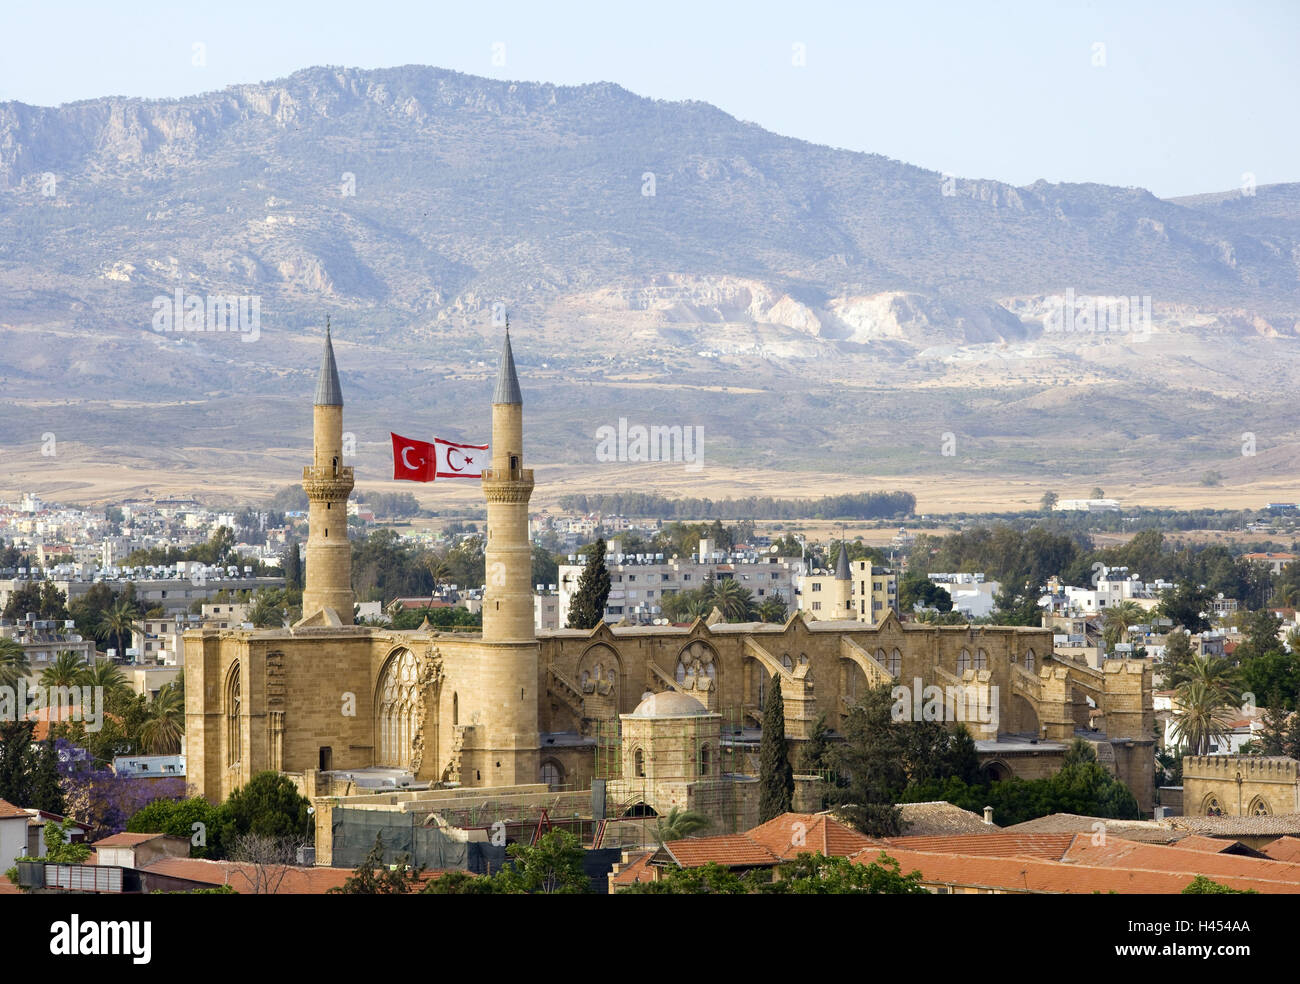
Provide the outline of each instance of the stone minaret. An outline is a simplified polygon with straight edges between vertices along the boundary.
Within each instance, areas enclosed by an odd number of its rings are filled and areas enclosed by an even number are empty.
[[[303,615],[306,619],[321,609],[332,609],[344,625],[353,624],[353,596],[350,577],[351,552],[347,526],[347,504],[354,482],[353,468],[342,464],[342,418],[343,400],[328,325],[314,402],[314,457],[312,465],[303,469],[303,487],[309,499],[309,533],[306,552],[306,574],[303,598]]]
[[[534,603],[531,580],[531,551],[528,527],[528,506],[534,483],[532,470],[523,468],[522,400],[507,327],[492,404],[491,467],[483,472],[482,484],[487,503],[486,586],[483,608],[483,641],[534,641]]]
[[[483,603],[483,651],[479,663],[479,685],[476,697],[481,723],[469,737],[463,753],[462,775],[471,786],[533,783],[539,780],[538,694],[540,650],[534,629],[534,604],[531,580],[531,554],[528,525],[528,505],[534,485],[533,472],[523,468],[522,399],[507,327],[492,404],[491,465],[483,471],[482,484],[487,504],[486,585]]]

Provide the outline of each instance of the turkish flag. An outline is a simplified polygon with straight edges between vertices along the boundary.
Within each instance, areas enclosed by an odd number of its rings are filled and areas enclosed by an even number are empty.
[[[437,468],[437,455],[434,445],[427,442],[405,438],[390,432],[393,445],[394,479],[421,482],[431,482],[435,480]]]
[[[437,457],[437,477],[480,479],[483,467],[487,460],[488,445],[459,444],[435,437],[435,445]]]

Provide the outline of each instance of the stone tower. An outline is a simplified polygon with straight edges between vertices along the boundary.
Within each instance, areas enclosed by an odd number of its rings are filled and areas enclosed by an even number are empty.
[[[343,400],[328,325],[314,400],[314,461],[303,471],[303,487],[309,500],[309,531],[306,554],[306,574],[303,598],[303,616],[308,619],[321,610],[332,610],[344,626],[353,624],[353,595],[350,576],[351,551],[347,526],[347,503],[355,482],[353,468],[342,464],[342,420]]]
[[[483,655],[479,671],[479,724],[467,739],[464,755],[477,783],[492,785],[537,782],[539,769],[538,702],[540,651],[534,628],[534,605],[531,581],[531,552],[528,524],[528,505],[534,485],[533,471],[523,468],[523,434],[522,399],[507,327],[492,404],[491,463],[481,477],[487,505],[486,582],[483,604]]]
[[[491,467],[483,472],[482,484],[487,503],[486,586],[483,608],[483,641],[534,641],[534,602],[531,580],[531,551],[528,527],[528,505],[534,485],[533,470],[523,468],[523,439],[522,399],[507,327],[492,404]]]
[[[832,613],[828,618],[837,619],[854,618],[852,577],[849,558],[845,542],[842,539],[835,569],[834,578],[829,585],[829,597],[825,600],[830,604]]]

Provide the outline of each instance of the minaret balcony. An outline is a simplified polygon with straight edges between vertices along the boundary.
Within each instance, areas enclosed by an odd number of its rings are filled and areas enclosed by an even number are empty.
[[[304,466],[302,486],[309,499],[330,500],[343,500],[348,498],[354,486],[354,470],[353,466],[327,467]]]
[[[527,503],[534,488],[534,473],[532,469],[517,469],[513,474],[506,472],[498,477],[491,469],[485,469],[482,473],[482,485],[487,502],[510,503]]]

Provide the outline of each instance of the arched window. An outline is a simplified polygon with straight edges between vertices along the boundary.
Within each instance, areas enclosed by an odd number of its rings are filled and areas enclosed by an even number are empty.
[[[228,677],[225,696],[226,710],[226,766],[234,766],[240,762],[241,754],[241,735],[240,714],[242,698],[241,669],[237,661],[233,666]]]
[[[887,665],[887,669],[892,677],[898,677],[901,673],[901,653],[898,648],[894,648],[891,653]]]
[[[1223,816],[1223,810],[1216,796],[1209,796],[1204,804],[1204,812],[1206,816]]]
[[[541,782],[546,783],[550,792],[559,792],[564,784],[564,770],[558,762],[549,759],[542,763],[540,773]]]
[[[644,754],[642,749],[638,748],[635,752],[634,757],[634,773],[637,778],[645,778],[644,759]]]
[[[969,651],[963,647],[958,655],[957,664],[957,673],[960,675],[970,668],[971,657]]]
[[[710,646],[696,639],[679,653],[675,674],[678,685],[687,690],[711,691],[715,688],[717,675],[716,654]]]
[[[711,774],[711,759],[709,746],[706,744],[701,747],[700,754],[699,774],[702,776],[707,776]]]
[[[408,768],[410,762],[413,740],[418,723],[415,719],[418,703],[416,690],[417,670],[416,659],[409,650],[402,650],[390,656],[381,675],[377,693],[376,729],[378,734],[378,764],[389,767]]]
[[[976,652],[974,661],[973,668],[979,670],[986,669],[988,660],[986,651],[982,648],[978,648]]]
[[[1034,650],[1031,648],[1027,650],[1025,658],[1025,667],[1028,671],[1033,672],[1035,671],[1035,655]]]
[[[875,652],[874,657],[876,661],[883,667],[887,668],[888,662],[887,652],[882,648],[878,648]]]
[[[782,663],[785,669],[793,672],[794,664],[789,654],[787,653],[782,655]]]
[[[1248,814],[1252,816],[1266,816],[1271,815],[1271,810],[1266,802],[1257,796],[1251,803],[1248,810]]]

